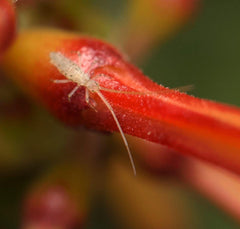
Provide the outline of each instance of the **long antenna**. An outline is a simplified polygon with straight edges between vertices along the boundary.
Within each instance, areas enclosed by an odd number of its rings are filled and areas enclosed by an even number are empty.
[[[115,93],[123,94],[138,95],[155,95],[153,94],[157,95],[158,92],[163,94],[165,93],[169,93],[169,91],[164,91],[148,92],[131,91],[122,91],[111,89],[110,89],[103,87],[98,88],[103,91],[105,91]],[[183,86],[174,88],[171,88],[171,90],[176,90],[180,92],[185,92],[190,91],[195,87],[192,85],[187,85]]]
[[[128,154],[132,167],[134,175],[136,176],[136,170],[132,155],[127,141],[122,129],[116,116],[111,105],[110,104],[103,95],[100,91],[96,91],[96,92],[110,111],[114,119],[119,130],[124,143],[127,150]]]

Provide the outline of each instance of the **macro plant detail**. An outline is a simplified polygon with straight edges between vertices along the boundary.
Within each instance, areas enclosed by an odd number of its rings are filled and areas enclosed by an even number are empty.
[[[202,193],[237,219],[239,219],[238,208],[236,204],[237,192],[231,192],[231,187],[238,187],[238,176],[240,172],[240,109],[235,106],[198,98],[181,91],[181,87],[173,89],[155,83],[131,62],[143,62],[146,55],[182,25],[191,19],[198,6],[197,1],[176,1],[176,5],[165,0],[157,1],[132,0],[125,17],[130,21],[128,25],[115,19],[111,28],[109,21],[110,15],[104,15],[100,9],[94,17],[105,25],[102,30],[104,40],[79,33],[84,23],[97,9],[89,3],[82,3],[86,10],[79,22],[75,22],[77,13],[64,1],[57,3],[47,3],[43,1],[19,1],[14,5],[6,0],[1,0],[0,4],[6,4],[4,14],[9,16],[0,25],[0,29],[6,37],[0,39],[1,55],[1,69],[3,77],[10,80],[6,85],[16,84],[17,95],[23,91],[26,97],[22,102],[30,111],[28,116],[32,122],[27,121],[30,133],[37,124],[42,125],[42,136],[36,137],[31,146],[27,137],[21,147],[16,147],[17,155],[25,151],[38,151],[36,155],[47,155],[33,160],[25,161],[24,157],[16,163],[16,171],[25,168],[31,170],[31,164],[48,163],[57,169],[42,177],[27,196],[23,204],[24,214],[22,222],[23,228],[39,227],[82,228],[88,220],[90,202],[88,198],[95,199],[90,189],[99,190],[103,187],[105,196],[113,205],[116,213],[128,227],[157,228],[155,227],[178,228],[167,220],[161,223],[157,219],[158,215],[148,216],[154,224],[146,223],[148,217],[142,217],[138,222],[127,217],[122,210],[127,202],[120,203],[112,199],[124,194],[122,198],[126,197],[133,206],[132,218],[136,219],[155,209],[154,200],[158,196],[155,177],[173,177]],[[127,169],[125,160],[115,154],[121,150],[116,148],[104,150],[104,141],[109,141],[110,136],[103,137],[104,133],[112,133],[119,132],[127,149],[134,172],[135,168],[131,154],[133,151],[137,173],[136,180],[131,180],[126,173]],[[36,25],[20,30],[15,38],[15,9],[17,14],[25,16],[28,23],[34,23],[34,15],[42,15],[45,10],[56,28],[38,28]],[[40,118],[34,121],[39,104],[50,113],[50,117],[57,118],[57,123],[46,126],[46,117],[40,113]],[[145,198],[143,193],[137,187],[144,189],[152,201],[144,211],[132,198]],[[183,205],[187,213],[178,219],[183,228],[192,224],[188,203],[184,201]],[[13,125],[19,126],[18,133],[26,131],[26,121],[17,118]],[[231,185],[225,189],[226,195],[221,195],[220,190],[229,178]],[[130,194],[117,192],[119,185],[125,186]],[[67,182],[72,173],[82,174],[79,181],[77,177],[71,178],[74,182]],[[136,28],[137,22],[141,21],[144,15],[150,19]],[[36,11],[26,13],[25,4]],[[39,145],[48,138],[49,142],[45,148]],[[117,44],[126,50],[124,54],[115,47]],[[44,17],[38,17],[39,23],[45,25]],[[88,182],[88,193],[80,191],[82,186],[83,190]],[[99,134],[86,134],[87,130],[95,131]],[[49,131],[53,134],[44,138],[44,133]],[[135,185],[131,191],[127,189],[131,185],[130,181]],[[49,12],[56,15],[56,19],[51,19]],[[216,176],[223,182],[213,182]],[[105,156],[101,151],[113,153]],[[143,178],[145,173],[149,177],[149,181]],[[180,199],[182,194],[172,193]],[[227,199],[227,193],[235,197]],[[95,26],[89,26],[89,31],[93,30]],[[49,153],[56,152],[48,159]],[[204,174],[209,174],[209,178],[204,178]],[[138,138],[129,137],[125,138],[127,134]],[[112,171],[114,176],[106,175]],[[155,5],[156,11],[154,11],[151,4]],[[63,164],[70,164],[66,169]],[[155,212],[161,211],[160,206]],[[51,210],[51,204],[56,207]],[[78,171],[77,167],[84,167]],[[211,182],[216,185],[215,190]],[[28,107],[29,103],[34,104]],[[102,143],[101,138],[105,139]]]
[[[83,71],[81,67],[81,53],[78,53],[79,61],[78,65],[73,62],[69,59],[65,57],[62,53],[58,52],[51,52],[49,56],[50,56],[51,62],[59,71],[62,74],[68,79],[66,80],[54,80],[53,82],[58,84],[74,82],[77,84],[68,95],[69,101],[71,98],[81,86],[85,88],[85,102],[95,110],[95,106],[90,104],[90,97],[89,93],[96,93],[110,111],[115,122],[118,128],[124,143],[128,152],[130,161],[133,169],[134,174],[136,175],[136,170],[132,156],[125,136],[113,109],[112,107],[100,91],[103,90],[108,91],[109,89],[101,87],[98,82],[93,79],[104,75],[97,75],[93,77],[95,78],[91,78],[92,65],[96,62],[92,62],[87,71]],[[113,89],[111,92],[118,93],[121,91],[115,91]],[[96,61],[97,65],[98,63],[97,59]]]

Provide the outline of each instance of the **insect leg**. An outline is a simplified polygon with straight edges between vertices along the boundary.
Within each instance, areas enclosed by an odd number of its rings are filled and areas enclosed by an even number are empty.
[[[85,92],[85,100],[88,105],[89,103],[89,91],[86,87]]]
[[[90,103],[89,95],[89,91],[86,87],[85,94],[85,100],[88,105],[96,112],[97,112],[96,108],[95,107],[92,103]]]
[[[68,95],[68,99],[70,102],[72,95],[73,97],[73,95],[77,90],[80,86],[78,85],[75,87],[74,88]]]
[[[72,81],[69,80],[53,80],[53,82],[58,84],[61,83],[68,83]]]
[[[118,128],[124,143],[127,150],[128,154],[133,170],[134,175],[136,175],[136,170],[132,155],[127,141],[123,131],[117,118],[115,114],[111,105],[110,104],[103,95],[100,91],[96,91],[96,92],[98,95],[102,100],[107,107],[111,113]]]

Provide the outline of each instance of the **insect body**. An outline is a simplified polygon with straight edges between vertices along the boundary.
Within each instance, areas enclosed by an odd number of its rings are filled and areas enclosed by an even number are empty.
[[[86,88],[85,93],[85,99],[87,103],[91,106],[89,102],[89,91],[98,95],[109,110],[110,111],[115,122],[118,128],[126,148],[130,159],[131,164],[133,169],[134,175],[136,175],[136,171],[134,163],[128,143],[119,122],[116,116],[112,107],[105,97],[103,95],[100,90],[102,90],[120,93],[119,91],[116,91],[109,89],[101,87],[98,82],[93,79],[98,76],[100,75],[98,75],[92,78],[90,78],[90,71],[86,72],[82,70],[80,66],[75,63],[68,58],[64,56],[61,52],[52,52],[49,54],[50,58],[50,63],[54,65],[58,70],[60,73],[64,75],[67,79],[61,80],[54,80],[54,83],[67,83],[74,82],[77,84],[73,89],[68,95],[69,101],[73,95],[78,89],[78,88],[82,86]],[[80,53],[79,56],[81,58]],[[90,69],[91,71],[91,66]]]

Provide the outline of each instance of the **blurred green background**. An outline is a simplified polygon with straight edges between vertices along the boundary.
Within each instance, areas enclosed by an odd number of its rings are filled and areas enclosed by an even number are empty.
[[[139,66],[143,71],[147,75],[159,83],[169,87],[175,87],[193,84],[195,89],[189,93],[200,97],[240,106],[240,25],[240,0],[230,0],[226,1],[218,0],[206,0],[201,2],[199,11],[195,18],[182,29],[159,47],[155,47],[148,58]],[[21,206],[21,202],[29,185],[51,162],[44,163],[39,163],[39,166],[22,171],[18,174],[14,173],[1,175],[0,192],[0,228],[7,228],[12,229],[19,228]],[[196,224],[191,228],[206,228],[231,229],[240,228],[237,223],[214,205],[204,198],[188,188],[182,185],[183,192],[187,195],[196,215]],[[113,218],[110,211],[103,200],[97,200],[92,212],[87,228],[91,229],[98,228],[118,228],[117,219]],[[120,15],[119,12],[123,5],[123,2],[113,0],[101,1],[93,0],[90,2],[108,13]],[[62,139],[68,135],[69,130],[58,123],[52,117],[48,117],[49,121],[59,132],[63,132]],[[120,5],[116,11],[116,4]]]
[[[195,87],[192,93],[197,96],[240,106],[240,90],[239,86],[240,80],[240,31],[239,27],[240,19],[240,2],[236,0],[223,1],[211,0],[201,1],[201,7],[196,18],[170,40],[165,43],[161,48],[155,50],[151,57],[144,66],[143,68],[146,73],[158,82],[166,86],[173,87],[190,84],[193,84]]]

